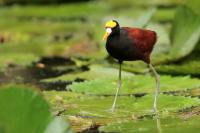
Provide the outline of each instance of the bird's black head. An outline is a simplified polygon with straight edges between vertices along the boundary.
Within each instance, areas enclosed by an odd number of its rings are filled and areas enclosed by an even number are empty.
[[[106,40],[108,36],[116,34],[119,34],[120,32],[120,28],[119,24],[116,20],[113,20],[106,22],[105,26],[106,30],[106,32],[104,36],[103,35],[103,40]]]

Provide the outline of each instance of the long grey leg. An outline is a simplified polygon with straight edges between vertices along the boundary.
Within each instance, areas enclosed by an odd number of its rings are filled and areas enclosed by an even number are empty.
[[[160,89],[160,77],[158,73],[157,73],[155,69],[152,65],[153,64],[149,64],[150,69],[151,69],[154,74],[156,81],[156,87],[155,92],[154,103],[153,107],[154,109],[154,113],[157,113],[158,112],[157,107],[158,98]]]
[[[115,109],[115,107],[118,95],[119,91],[119,90],[121,87],[122,82],[121,79],[121,67],[122,63],[120,61],[119,64],[119,76],[117,86],[114,100],[111,110],[113,112]]]

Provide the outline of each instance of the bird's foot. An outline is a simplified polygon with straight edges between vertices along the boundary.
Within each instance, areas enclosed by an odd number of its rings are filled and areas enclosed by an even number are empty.
[[[113,107],[107,110],[112,113],[115,111],[115,107],[111,106]]]

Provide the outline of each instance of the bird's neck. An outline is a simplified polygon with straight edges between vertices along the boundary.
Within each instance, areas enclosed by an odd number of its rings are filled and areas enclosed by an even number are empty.
[[[116,28],[118,29],[114,29],[110,36],[120,36],[120,28]]]

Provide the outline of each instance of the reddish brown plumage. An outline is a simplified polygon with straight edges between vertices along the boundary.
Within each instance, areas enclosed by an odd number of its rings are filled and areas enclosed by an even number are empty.
[[[136,47],[138,52],[144,55],[144,59],[143,60],[148,63],[150,63],[150,55],[153,49],[154,45],[155,44],[157,39],[156,32],[148,30],[138,28],[122,27],[122,29],[126,30],[128,33],[129,38],[131,38],[132,39],[134,43],[133,43],[135,47]]]
[[[111,29],[111,33],[109,33],[106,44],[106,48],[109,54],[116,59],[117,59],[121,62],[126,61],[130,61],[141,60],[149,64],[150,62],[150,55],[156,42],[157,37],[156,36],[156,32],[144,29],[138,28],[124,27],[120,27],[118,23],[117,22],[113,20],[116,24],[116,26]]]

